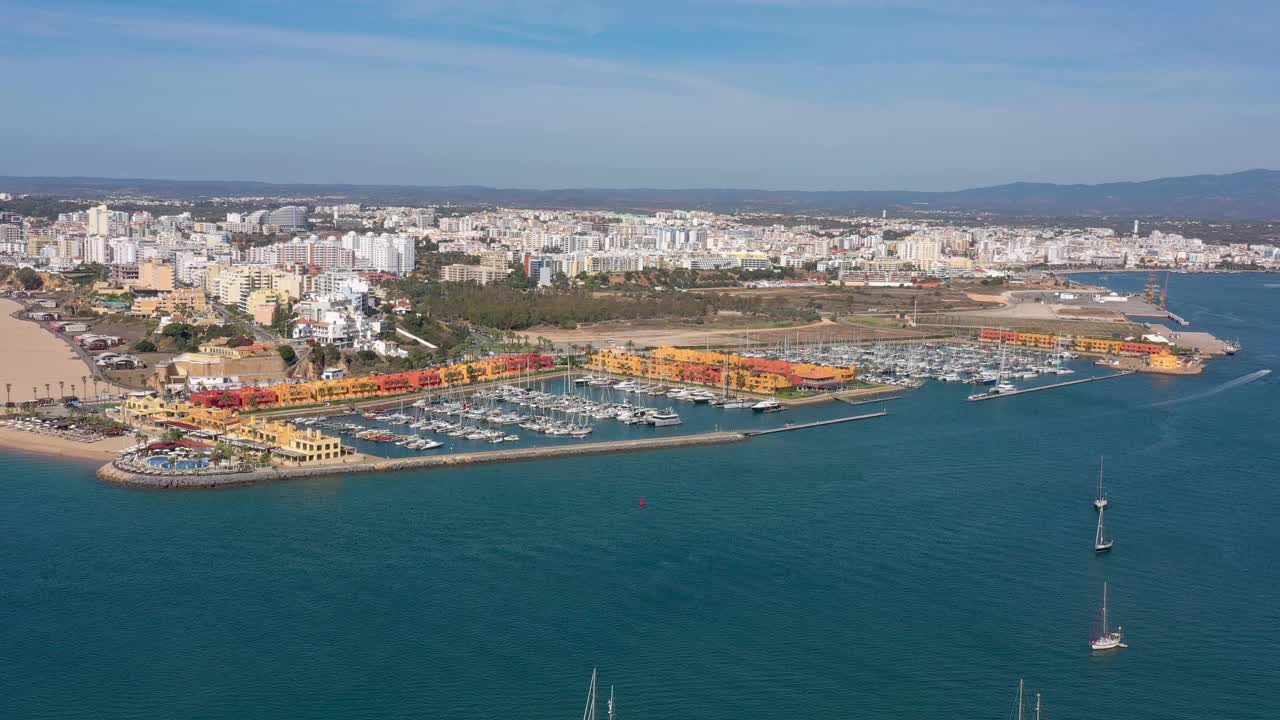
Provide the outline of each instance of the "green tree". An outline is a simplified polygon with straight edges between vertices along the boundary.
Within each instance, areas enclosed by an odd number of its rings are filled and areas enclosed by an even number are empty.
[[[289,345],[279,345],[277,351],[287,364],[291,366],[297,362],[297,355],[295,350]]]
[[[289,327],[292,315],[292,303],[288,302],[282,304],[278,302],[274,304],[271,321],[269,326],[272,331],[278,335],[287,337],[289,332]]]
[[[29,267],[22,267],[17,270],[14,277],[24,290],[31,291],[40,289],[44,283],[38,272]]]
[[[135,343],[133,347],[136,352],[156,352],[156,345],[151,340],[144,338]]]

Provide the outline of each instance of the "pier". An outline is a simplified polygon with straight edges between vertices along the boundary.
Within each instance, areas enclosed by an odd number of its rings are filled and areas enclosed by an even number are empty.
[[[159,489],[201,489],[230,487],[294,479],[408,470],[420,470],[557,458],[655,450],[699,447],[742,442],[752,437],[851,422],[887,416],[886,410],[875,413],[796,424],[766,430],[722,431],[685,435],[552,446],[544,446],[387,459],[363,456],[344,462],[303,467],[267,467],[237,472],[153,473],[136,471],[113,462],[100,467],[96,474],[101,480],[120,485]]]
[[[843,398],[837,398],[840,400],[851,406],[857,406],[869,404],[880,403],[902,399],[905,396],[899,395],[887,397],[875,397],[867,399],[856,400]]]
[[[788,424],[778,428],[748,431],[741,433],[746,437],[754,437],[772,434],[801,430],[830,425],[839,424],[887,416],[887,410],[874,413],[796,424]]]
[[[566,457],[728,444],[746,441],[747,433],[722,431],[697,434],[555,446],[548,446],[387,459],[369,457],[351,462],[303,467],[271,467],[236,473],[164,474],[142,474],[110,463],[99,468],[96,475],[104,481],[123,485],[161,489],[195,489],[228,487],[303,478],[405,470],[419,470]]]
[[[972,402],[1003,398],[1075,385],[1121,377],[1134,374],[1138,371],[1129,370],[1111,374],[1056,383],[995,394],[986,394],[979,396],[972,396],[966,399]]]

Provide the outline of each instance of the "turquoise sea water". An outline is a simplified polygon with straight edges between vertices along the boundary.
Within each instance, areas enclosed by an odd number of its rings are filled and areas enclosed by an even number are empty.
[[[1171,306],[1199,328],[1242,341],[1245,350],[1195,378],[1137,376],[979,404],[963,402],[967,386],[935,384],[890,405],[888,418],[760,438],[735,446],[289,483],[213,492],[143,492],[100,485],[89,467],[15,455],[0,456],[0,718],[567,718],[580,714],[592,666],[616,689],[623,718],[1006,718],[1019,677],[1044,694],[1047,718],[1263,718],[1280,708],[1280,488],[1280,398],[1276,374],[1236,388],[1223,385],[1260,368],[1280,368],[1280,280],[1271,275],[1173,276]],[[1086,643],[1104,578],[1111,582],[1113,619],[1127,630],[1130,649],[1093,658]],[[1107,457],[1114,553],[1094,558],[1092,499],[1099,453]],[[787,412],[784,421],[850,413],[850,407]],[[1138,289],[1143,276],[1112,275],[1105,281],[1120,290]]]

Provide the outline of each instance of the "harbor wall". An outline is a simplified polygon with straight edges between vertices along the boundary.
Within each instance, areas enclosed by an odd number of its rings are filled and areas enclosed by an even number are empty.
[[[267,468],[241,473],[177,475],[149,475],[126,470],[110,463],[98,469],[97,476],[104,481],[125,486],[161,489],[208,489],[325,476],[427,469],[557,458],[727,444],[741,442],[748,438],[745,434],[737,432],[712,432],[703,434],[554,446],[548,446],[390,459],[381,459],[299,468]]]

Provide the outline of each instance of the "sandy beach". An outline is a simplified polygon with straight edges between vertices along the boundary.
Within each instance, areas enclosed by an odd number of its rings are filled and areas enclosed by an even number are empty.
[[[58,382],[64,382],[64,393],[71,394],[73,384],[77,395],[84,396],[82,377],[92,377],[91,369],[66,343],[38,324],[12,317],[22,306],[15,301],[0,298],[0,336],[5,346],[0,355],[0,383],[12,386],[6,399],[18,404],[33,399],[33,386],[39,399],[46,396],[45,384],[50,386],[49,392],[56,398],[60,390]],[[86,443],[9,428],[0,428],[0,447],[25,452],[106,461],[115,457],[120,450],[134,443],[131,437],[110,438],[94,443]],[[98,392],[120,392],[119,388],[99,380],[97,386]]]
[[[0,354],[0,383],[13,385],[7,400],[17,403],[33,400],[33,386],[39,398],[46,397],[45,384],[49,384],[51,394],[57,398],[59,391],[58,381],[64,382],[65,393],[71,394],[72,385],[76,385],[76,394],[82,397],[86,396],[81,377],[93,377],[90,368],[66,343],[36,323],[12,317],[22,307],[18,302],[8,299],[0,299],[0,337],[5,348]],[[99,392],[122,392],[119,388],[100,380],[96,385]],[[94,390],[91,382],[89,392]]]
[[[0,427],[0,450],[20,452],[95,461],[102,463],[108,462],[116,458],[120,451],[135,444],[136,440],[130,435],[105,439],[92,443],[83,443],[58,437],[23,431],[11,428]]]

